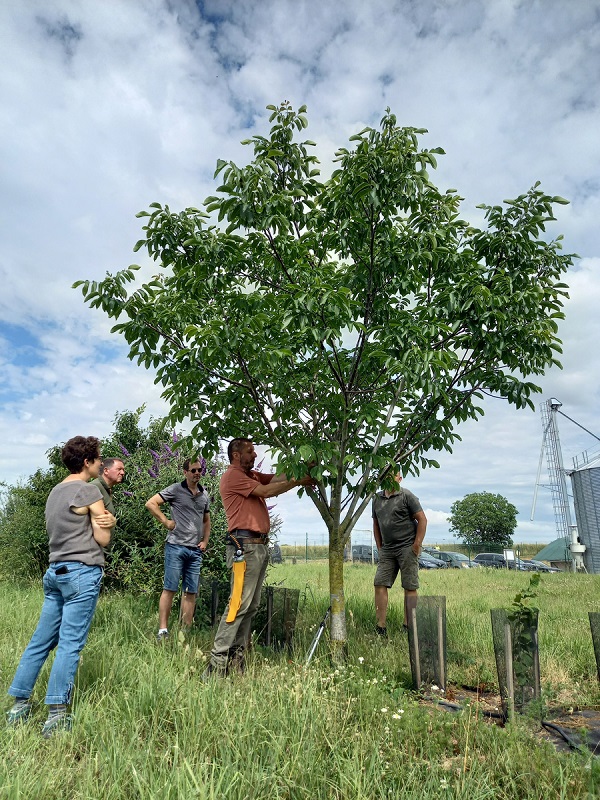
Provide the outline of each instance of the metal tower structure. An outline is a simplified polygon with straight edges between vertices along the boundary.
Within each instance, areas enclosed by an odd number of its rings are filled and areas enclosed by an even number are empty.
[[[540,406],[543,430],[543,438],[532,510],[531,519],[533,519],[543,458],[545,452],[550,482],[548,486],[551,490],[557,535],[557,538],[563,537],[569,540],[571,533],[571,516],[565,469],[563,464],[557,420],[557,413],[562,405],[556,398],[551,398]]]

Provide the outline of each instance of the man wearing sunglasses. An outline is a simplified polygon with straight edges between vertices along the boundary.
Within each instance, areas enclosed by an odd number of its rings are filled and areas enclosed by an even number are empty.
[[[151,497],[145,504],[150,513],[167,529],[165,552],[164,587],[159,602],[159,630],[157,636],[158,641],[164,641],[168,636],[168,621],[174,597],[181,580],[183,592],[181,614],[181,623],[185,629],[192,625],[203,554],[209,542],[211,524],[210,519],[210,500],[200,481],[204,469],[200,462],[187,459],[183,465],[185,479],[180,483],[175,483]],[[172,519],[168,518],[160,508],[165,503],[169,503]]]

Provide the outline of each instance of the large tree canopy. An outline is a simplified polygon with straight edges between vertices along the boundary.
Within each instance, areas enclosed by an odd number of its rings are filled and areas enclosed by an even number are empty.
[[[271,134],[248,139],[254,155],[246,167],[219,160],[216,172],[223,182],[202,207],[175,212],[157,202],[143,212],[145,237],[137,243],[157,264],[153,276],[138,288],[130,288],[139,267],[132,266],[100,281],[79,281],[86,301],[119,321],[113,329],[127,338],[130,358],[155,371],[171,408],[171,424],[192,419],[192,434],[215,453],[219,440],[242,434],[270,447],[279,469],[298,477],[312,461],[319,487],[308,491],[330,532],[333,638],[345,638],[341,555],[345,541],[381,481],[392,477],[394,461],[413,473],[432,464],[431,452],[452,449],[457,423],[483,414],[476,401],[489,392],[523,408],[538,388],[526,379],[557,363],[557,326],[568,287],[560,281],[573,256],[561,254],[560,241],[542,238],[546,223],[553,219],[552,205],[567,201],[544,194],[538,186],[504,205],[483,206],[487,225],[482,231],[459,218],[460,197],[455,190],[439,191],[428,176],[442,150],[419,148],[420,129],[399,127],[388,109],[378,129],[365,128],[336,154],[337,168],[328,180],[321,180],[311,141],[297,142],[295,136],[307,126],[304,106],[296,112],[286,103],[271,107]]]
[[[451,508],[451,514],[449,518],[450,530],[466,544],[470,546],[486,546],[506,547],[512,545],[512,538],[517,522],[516,517],[518,513],[517,508],[501,495],[486,492],[468,494],[461,500],[454,502]]]

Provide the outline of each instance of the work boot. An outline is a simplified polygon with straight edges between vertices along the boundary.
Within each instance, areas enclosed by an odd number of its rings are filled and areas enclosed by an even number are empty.
[[[215,678],[222,678],[226,677],[227,672],[227,668],[214,665],[211,661],[202,674],[201,678],[202,682],[206,683]]]
[[[388,634],[386,629],[388,628],[377,625],[375,627],[375,631],[379,636],[383,638],[387,638]]]
[[[245,660],[245,653],[243,647],[233,647],[229,649],[227,670],[227,674],[236,673],[243,675],[246,669]]]

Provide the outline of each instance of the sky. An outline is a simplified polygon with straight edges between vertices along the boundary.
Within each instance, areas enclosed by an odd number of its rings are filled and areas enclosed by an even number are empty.
[[[4,0],[0,5],[0,196],[0,480],[12,485],[46,464],[46,450],[74,435],[107,435],[116,412],[146,406],[145,419],[167,412],[151,374],[128,360],[124,342],[110,332],[111,323],[101,312],[88,309],[71,285],[80,278],[97,279],[144,259],[132,251],[143,230],[135,215],[156,200],[176,210],[199,203],[217,187],[212,177],[218,157],[243,163],[250,157],[240,140],[269,130],[267,106],[285,100],[308,107],[309,129],[325,174],[336,150],[366,125],[377,126],[388,105],[403,125],[428,129],[422,146],[445,149],[433,178],[440,188],[455,188],[464,199],[461,216],[482,225],[480,203],[496,204],[525,192],[539,179],[545,192],[567,198],[571,204],[558,207],[548,236],[564,235],[564,251],[581,256],[567,278],[571,291],[560,333],[564,343],[563,370],[551,369],[539,382],[537,406],[552,396],[560,399],[564,413],[599,437],[600,364],[596,350],[600,333],[600,0],[486,0],[361,0],[265,0],[165,0],[86,2]],[[458,428],[463,441],[439,459],[441,467],[405,478],[405,485],[418,495],[429,519],[428,541],[452,541],[446,518],[454,501],[475,490],[501,493],[520,510],[515,541],[547,542],[556,537],[550,492],[540,488],[534,521],[530,515],[542,439],[541,415],[489,398],[484,419]],[[309,500],[290,494],[278,498],[283,543],[326,542],[325,527]],[[563,417],[558,418],[565,466],[582,450],[600,448],[600,442]],[[370,541],[370,518],[365,514],[352,537],[356,544]]]

